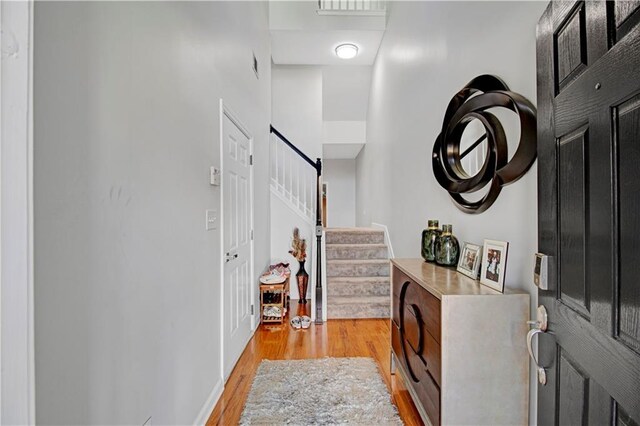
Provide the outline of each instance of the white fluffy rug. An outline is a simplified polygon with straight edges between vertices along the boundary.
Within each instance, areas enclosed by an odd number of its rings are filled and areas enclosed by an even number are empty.
[[[243,425],[340,425],[344,424],[361,425],[403,425],[401,420],[387,390],[374,360],[370,358],[323,358],[319,359],[276,361],[264,360],[259,367],[246,402],[240,422]]]

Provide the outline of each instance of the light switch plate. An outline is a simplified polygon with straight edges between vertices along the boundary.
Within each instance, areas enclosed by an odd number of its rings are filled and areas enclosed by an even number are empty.
[[[206,230],[213,230],[217,229],[217,210],[213,209],[214,210],[206,210]]]

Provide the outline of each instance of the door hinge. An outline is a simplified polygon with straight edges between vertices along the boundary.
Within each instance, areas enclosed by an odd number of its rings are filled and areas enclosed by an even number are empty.
[[[252,229],[250,232],[250,239],[253,240],[254,238],[254,232]]]
[[[254,306],[253,303],[250,307],[251,315],[254,315]]]
[[[250,155],[249,158],[249,165],[253,165],[253,155]]]

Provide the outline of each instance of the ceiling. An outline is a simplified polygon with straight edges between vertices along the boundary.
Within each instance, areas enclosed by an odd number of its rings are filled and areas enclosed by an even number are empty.
[[[322,120],[326,123],[364,123],[367,116],[369,94],[373,67],[386,27],[386,16],[370,16],[347,13],[318,14],[318,3],[314,1],[271,1],[269,3],[269,12],[272,60],[274,65],[297,66],[316,66],[322,70]],[[354,137],[346,130],[338,127],[339,144],[334,140],[323,140],[323,159],[355,159],[366,141],[366,137]],[[334,49],[342,43],[352,43],[358,46],[358,54],[355,58],[347,60],[338,58]]]
[[[269,1],[269,21],[271,37],[272,57],[274,63],[280,65],[373,65],[379,47],[386,27],[386,17],[339,13],[329,16],[318,14],[318,1]],[[345,42],[354,43],[359,47],[359,52],[355,59],[345,60],[338,58],[335,53],[336,46]]]
[[[384,31],[338,30],[271,30],[272,59],[275,64],[300,65],[373,65]],[[346,42],[356,44],[359,49],[358,55],[352,59],[346,60],[338,58],[335,52],[336,46]]]

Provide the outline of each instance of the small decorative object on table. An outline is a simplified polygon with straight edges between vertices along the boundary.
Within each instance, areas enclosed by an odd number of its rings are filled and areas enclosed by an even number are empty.
[[[461,254],[457,267],[457,271],[474,279],[478,278],[481,261],[482,251],[482,247],[477,245],[465,242]]]
[[[289,252],[299,263],[299,269],[296,275],[299,294],[299,303],[303,304],[307,304],[306,296],[308,285],[309,276],[304,268],[306,256],[306,240],[299,237],[299,230],[296,226],[293,231],[292,246]]]
[[[458,262],[459,252],[459,244],[457,238],[452,233],[452,225],[442,225],[442,232],[436,244],[436,260],[437,264],[445,266],[456,266]]]
[[[427,229],[423,230],[422,234],[422,238],[421,253],[424,260],[428,262],[436,262],[436,247],[437,241],[441,233],[438,220],[428,220],[428,225]]]
[[[491,240],[485,240],[484,243],[482,259],[482,265],[480,279],[480,283],[501,292],[504,292],[504,285],[508,247],[508,242],[504,242]]]

